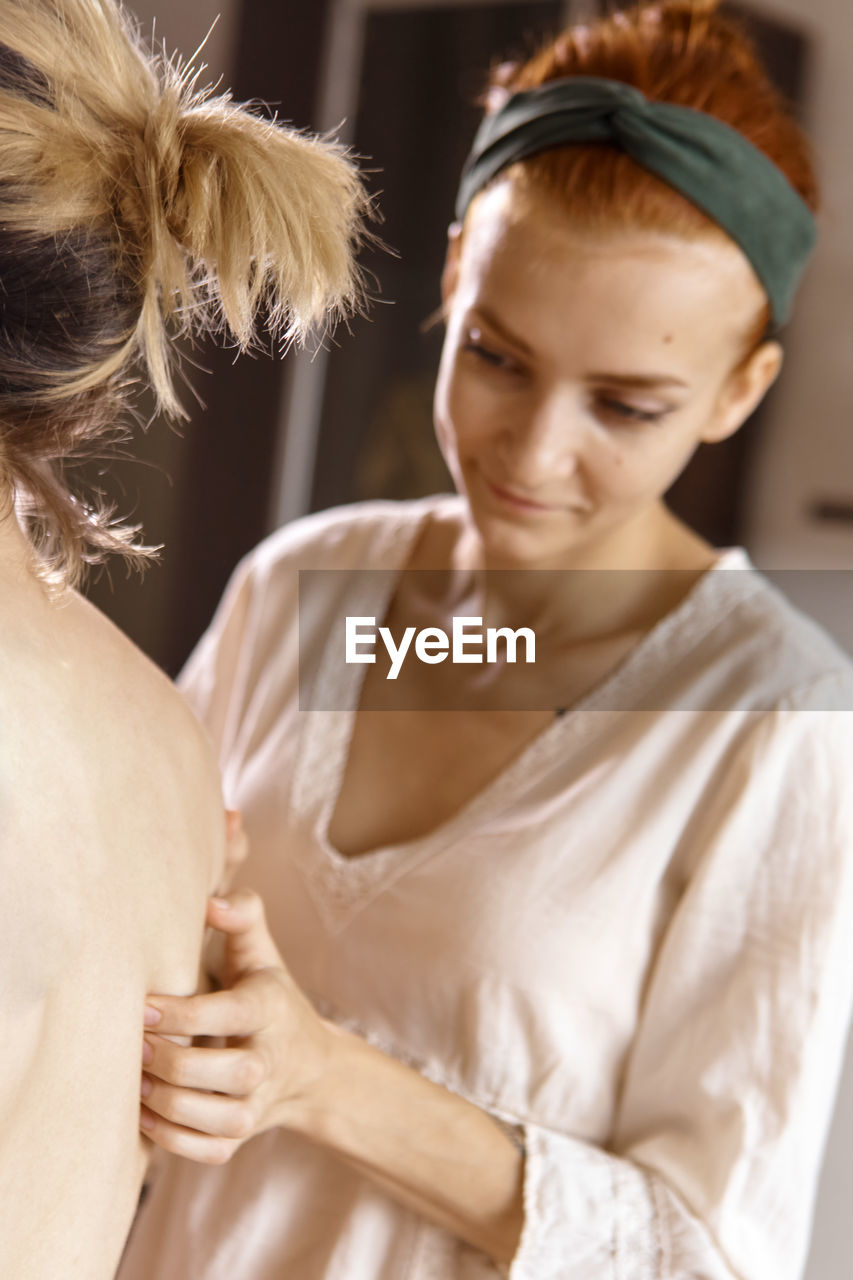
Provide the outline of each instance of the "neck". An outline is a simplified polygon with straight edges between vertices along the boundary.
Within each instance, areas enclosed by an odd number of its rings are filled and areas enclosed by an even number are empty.
[[[7,588],[15,585],[24,586],[41,585],[35,571],[35,560],[31,544],[19,522],[10,490],[5,486],[0,495],[0,577]]]
[[[660,504],[606,538],[554,561],[512,566],[490,557],[475,531],[466,533],[459,545],[471,572],[471,599],[478,603],[474,611],[490,626],[531,625],[539,636],[564,644],[578,644],[628,632],[644,633],[680,602],[715,559],[715,551]]]

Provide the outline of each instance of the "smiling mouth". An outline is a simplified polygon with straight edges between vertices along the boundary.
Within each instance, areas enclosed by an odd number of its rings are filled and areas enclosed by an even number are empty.
[[[557,505],[538,502],[496,483],[487,477],[483,476],[486,485],[491,494],[504,504],[518,511],[534,514],[551,514],[565,512],[581,513],[585,509],[570,503]]]

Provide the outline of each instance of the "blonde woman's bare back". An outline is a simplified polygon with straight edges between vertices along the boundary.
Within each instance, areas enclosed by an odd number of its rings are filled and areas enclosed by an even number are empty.
[[[146,991],[190,994],[196,986],[206,902],[222,871],[225,824],[216,772],[199,730],[166,679],[72,589],[85,565],[118,553],[137,562],[147,557],[134,528],[122,526],[99,493],[71,490],[66,463],[94,455],[102,461],[121,430],[135,380],[148,385],[160,410],[178,414],[169,349],[174,334],[227,330],[240,348],[251,344],[260,303],[270,331],[294,339],[358,302],[360,288],[353,250],[369,205],[356,169],[332,143],[296,133],[206,89],[180,60],[151,50],[119,0],[3,0],[0,9],[0,862],[5,897],[0,930],[0,1273],[3,1280],[111,1280],[133,1215],[148,1154],[139,1132],[143,1008]]]
[[[139,1193],[148,1154],[138,1128],[142,1012],[146,990],[190,993],[196,986],[206,896],[215,888],[223,862],[224,822],[217,775],[199,728],[171,685],[112,625],[76,594],[53,603],[19,557],[0,565],[4,620],[0,635],[0,853],[6,897],[2,941],[0,1024],[0,1275],[18,1280],[106,1280],[114,1274]]]

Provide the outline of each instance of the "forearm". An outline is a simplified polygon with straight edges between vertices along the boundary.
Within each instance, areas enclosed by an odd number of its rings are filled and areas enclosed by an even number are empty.
[[[484,1111],[369,1045],[366,1041],[323,1020],[289,974],[266,926],[261,900],[249,890],[239,890],[226,903],[210,900],[207,921],[227,937],[223,989],[205,996],[149,996],[143,1057],[141,1126],[160,1146],[190,1159],[220,1164],[254,1134],[280,1126],[301,1134],[359,1169],[403,1204],[503,1263],[514,1258],[522,1234],[524,1155],[512,1138]],[[226,1049],[176,1046],[173,1036],[227,1037],[231,1043]]]
[[[330,1026],[331,1048],[328,1064],[316,1086],[299,1104],[289,1103],[283,1118],[285,1126],[328,1148],[419,1214],[502,1262],[509,1262],[516,1252],[523,1223],[523,1153],[485,1112],[348,1032]]]

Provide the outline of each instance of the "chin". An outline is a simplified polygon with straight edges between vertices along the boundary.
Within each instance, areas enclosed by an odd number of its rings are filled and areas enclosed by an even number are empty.
[[[521,522],[495,516],[492,512],[486,512],[473,508],[472,513],[484,551],[490,560],[502,562],[508,567],[522,567],[551,559],[563,549],[564,540],[558,539],[544,530],[527,527]]]

